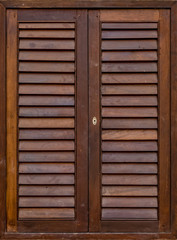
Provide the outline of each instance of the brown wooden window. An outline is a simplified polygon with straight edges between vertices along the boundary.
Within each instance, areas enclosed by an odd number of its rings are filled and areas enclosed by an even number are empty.
[[[2,67],[0,91],[4,104],[1,108],[1,157],[0,161],[2,196],[0,203],[2,235],[4,238],[15,237],[39,237],[60,238],[75,238],[74,232],[81,239],[119,239],[121,235],[126,238],[137,237],[137,233],[146,239],[162,237],[167,239],[175,235],[176,203],[175,192],[176,148],[175,101],[176,97],[175,66],[176,54],[175,45],[172,44],[176,38],[174,19],[176,8],[164,7],[147,8],[143,7],[115,8],[114,4],[109,7],[97,2],[98,6],[90,5],[71,5],[66,1],[65,6],[35,6],[30,9],[26,9],[18,3],[15,7],[10,7],[10,0],[6,12],[1,5],[1,18],[2,46],[0,62]]]

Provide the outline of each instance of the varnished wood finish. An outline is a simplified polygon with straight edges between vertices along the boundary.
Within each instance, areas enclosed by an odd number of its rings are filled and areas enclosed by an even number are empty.
[[[6,202],[7,210],[6,208],[7,214],[7,231],[11,232],[15,232],[17,229],[17,123],[17,87],[18,89],[17,82],[17,46],[18,42],[17,31],[17,10],[10,10],[7,14],[7,193]]]
[[[126,0],[126,4],[120,0],[117,1],[113,0],[109,1],[109,2],[105,0],[88,1],[75,0],[71,2],[70,0],[62,1],[64,0],[53,0],[52,3],[47,0],[43,1],[39,0],[37,1],[25,0],[1,0],[1,2],[5,7],[10,8],[97,8],[127,8],[168,8],[172,7],[175,1],[176,0],[170,0],[142,1],[144,2]]]
[[[89,69],[89,232],[95,232],[100,231],[100,203],[101,199],[100,178],[101,174],[100,163],[100,126],[101,122],[100,117],[100,84],[99,80],[100,76],[100,38],[99,15],[99,11],[96,10],[94,11],[89,10],[89,64],[90,62]],[[93,125],[92,121],[93,117],[97,117],[97,124]]]
[[[5,68],[5,64],[6,56],[5,58],[6,38],[6,23],[5,19],[6,15],[5,8],[0,3],[0,32],[1,38],[0,59],[0,69],[1,67],[0,76],[0,102],[1,100],[0,109],[0,160],[0,210],[0,237],[4,234],[6,227],[5,220],[6,210],[5,211],[6,200],[5,202],[6,196],[5,192],[6,186],[6,181],[5,183],[6,175],[6,87],[5,83],[6,77]]]
[[[71,221],[64,221],[58,222],[54,220],[47,221],[39,220],[33,220],[33,225],[31,220],[21,221],[18,222],[18,231],[23,233],[5,233],[5,211],[1,211],[5,206],[2,195],[0,201],[0,232],[2,235],[1,239],[93,239],[163,239],[175,239],[177,235],[176,204],[176,150],[176,113],[176,47],[176,14],[177,10],[175,1],[113,1],[115,0],[107,1],[102,0],[90,1],[65,1],[61,0],[57,1],[45,1],[2,0],[1,3],[7,8],[20,8],[18,18],[22,21],[29,21],[33,18],[41,22],[37,27],[41,36],[45,37],[46,32],[40,32],[45,24],[41,21],[48,21],[48,16],[52,19],[53,31],[58,30],[63,32],[63,24],[57,22],[63,19],[71,21],[68,25],[68,29],[73,30],[75,25],[71,22],[76,20],[76,11],[72,10],[68,13],[64,13],[63,8],[96,9],[104,8],[108,12],[107,17],[111,17],[108,11],[112,8],[114,12],[117,8],[121,8],[121,11],[127,11],[134,8],[141,13],[147,7],[149,12],[155,7],[163,23],[163,14],[157,8],[167,9],[171,10],[171,110],[171,194],[164,196],[168,203],[162,211],[164,211],[163,220],[166,225],[160,224],[160,230],[158,221],[129,221],[102,221],[100,229],[104,229],[104,233],[83,233],[71,234],[66,232],[78,232],[79,225],[71,225]],[[28,97],[20,96],[20,117],[28,117],[32,114],[33,118],[39,117],[42,118],[48,116],[55,118],[61,116],[66,119],[74,117],[74,102],[72,97],[67,99],[62,96],[58,97],[54,95],[50,98],[46,95],[40,95],[40,106],[31,107],[31,104],[37,104],[38,100],[29,95]],[[131,130],[135,131],[140,130],[145,126],[145,130],[156,131],[158,126],[156,118],[159,112],[153,110],[157,105],[160,100],[151,96],[147,96],[146,102],[150,108],[146,118],[142,111],[136,116],[137,107],[143,107],[141,96],[134,101],[136,109],[129,110],[130,116],[126,117],[124,109],[119,111],[122,115],[118,122],[115,118],[109,119],[105,119],[102,123],[103,129],[121,130],[126,131],[124,136],[129,136],[127,131]],[[146,42],[147,38],[143,40],[145,44],[140,46],[141,52],[137,53],[137,44],[129,45],[129,38],[124,40],[125,46],[122,47],[121,39],[113,34],[112,39],[114,46],[118,46],[118,38],[120,43],[116,54],[110,54],[112,50],[105,53],[102,58],[103,62],[109,61],[113,63],[115,61],[129,63],[133,61],[157,61],[157,54],[154,54],[158,46],[157,41],[153,41]],[[114,73],[110,74],[106,72],[102,77],[103,84],[140,84],[143,88],[143,84],[156,84],[159,80],[156,73],[132,73],[130,78],[128,73]],[[103,154],[103,161],[109,164],[116,163],[157,163],[158,158],[156,150],[153,150],[146,155],[142,152],[125,152],[125,148],[120,146],[123,151],[118,153],[114,152],[111,156],[108,152]],[[19,83],[71,84],[75,81],[71,72],[60,74],[56,72],[51,73],[43,72],[38,73],[34,72],[28,73],[22,71],[19,75]],[[55,163],[74,162],[74,151],[66,152],[62,151],[58,152],[51,152],[47,151],[43,154],[38,152],[29,153],[21,152],[19,158],[19,162],[37,163],[41,162],[46,163],[50,160]],[[19,55],[21,60],[33,62],[37,60],[45,63],[59,61],[71,62],[76,59],[72,50],[60,55],[53,54],[53,50],[46,50],[52,54],[45,56],[40,49],[41,54],[36,58],[33,51],[31,55],[26,50],[22,50],[24,53]],[[113,104],[114,109],[124,103],[126,108],[133,100],[128,96],[127,98],[105,95],[102,101],[105,107],[109,107]],[[123,196],[119,198],[120,202],[111,202],[108,196],[106,198],[108,206],[121,208],[123,203],[125,208],[131,203],[136,208],[143,208],[146,206],[135,204],[134,199],[128,203]],[[74,205],[73,196],[64,196],[58,201],[57,197],[52,196],[51,202],[53,206],[61,204],[61,207],[66,207],[65,202],[71,209]],[[39,183],[48,181],[51,185],[61,183],[60,175],[51,177],[50,172],[45,178],[35,175]],[[103,179],[107,185],[112,184],[122,181],[113,175],[105,175]],[[148,205],[151,204],[150,208],[157,208],[157,197],[150,196],[147,201],[145,200],[140,202]],[[26,185],[31,185],[34,180],[33,175],[21,173],[21,177]],[[135,185],[141,175],[128,175],[124,180]],[[150,25],[146,21],[142,23],[134,23],[134,30],[141,29],[148,29]],[[111,23],[113,29],[116,25],[121,30],[122,26],[130,31],[129,23]],[[21,197],[25,208],[30,202],[32,208],[36,207],[29,197]],[[59,140],[62,135],[58,132],[54,133],[49,131],[46,136],[48,141],[51,136]],[[142,184],[150,182],[156,185],[157,178],[147,175],[148,178],[142,180]],[[69,178],[62,178],[63,182],[73,184],[74,177],[71,173]],[[4,121],[5,116],[1,115],[0,121],[1,133],[3,133]],[[0,164],[0,179],[5,178],[4,173],[4,166]],[[39,201],[34,204],[43,204],[43,207],[50,207],[38,196]],[[61,106],[66,102],[71,105],[64,112]],[[29,132],[23,132],[22,139],[25,138],[26,134],[35,136],[33,130]],[[164,173],[169,187],[169,179],[165,169],[161,168],[162,174]],[[169,200],[171,200],[171,221],[169,227]],[[1,30],[3,33],[4,19],[4,15],[1,13]],[[24,29],[29,23],[20,23],[20,28],[24,34]],[[157,27],[157,23],[151,22],[151,29],[152,33]],[[158,67],[161,63],[164,67],[162,72],[166,70],[166,61],[160,61]],[[165,192],[169,191],[162,182],[161,189]],[[1,190],[5,193],[3,189],[5,181],[0,181]],[[39,14],[37,14],[39,10],[33,8],[47,8],[44,13],[41,9]],[[5,144],[5,133],[1,134],[3,141],[0,143]],[[61,107],[57,111],[54,106],[51,111],[51,104]],[[55,8],[56,14],[52,14],[53,9],[50,13],[48,8]],[[132,124],[126,120],[130,117],[134,117]],[[165,136],[170,137],[164,129],[160,129]],[[130,48],[124,55],[122,50],[126,47]],[[107,31],[108,26],[105,22],[102,27]],[[152,149],[158,149],[156,145],[151,145]],[[26,14],[24,8],[31,8]],[[150,46],[151,50],[146,51],[146,46]],[[142,15],[137,14],[135,18],[141,18]],[[5,45],[3,37],[0,44]],[[51,29],[51,23],[48,23],[48,29]],[[2,103],[0,109],[2,109],[6,106]],[[0,148],[3,157],[4,148]],[[62,233],[57,233],[59,229],[63,229]],[[51,233],[44,233],[48,228]],[[34,27],[32,22],[29,31]],[[170,167],[166,161],[168,172]],[[46,107],[43,99],[48,98],[46,101]],[[133,48],[134,54],[129,54]],[[151,112],[155,115],[149,118]],[[127,230],[127,225],[130,233],[125,233]],[[163,126],[163,119],[161,119],[161,126]],[[105,40],[109,36],[104,35]],[[0,87],[4,83],[1,80]],[[0,98],[3,99],[3,91]],[[83,21],[85,30],[86,23]],[[169,33],[170,28],[165,31]],[[4,76],[2,69],[0,73]],[[83,191],[87,190],[82,186]],[[115,19],[120,17],[115,15]],[[24,36],[29,38],[29,34]],[[1,51],[6,50],[1,47]],[[165,102],[165,97],[161,102]],[[3,59],[2,53],[0,59]],[[115,114],[114,110],[111,114]],[[162,198],[159,202],[163,202]],[[89,209],[87,205],[85,209]],[[38,133],[40,138],[41,133]],[[93,49],[97,47],[92,46]]]
[[[177,150],[176,146],[177,142],[177,123],[176,118],[177,120],[177,114],[176,110],[177,106],[177,93],[176,95],[177,87],[177,70],[176,66],[177,56],[176,52],[177,50],[177,30],[176,32],[177,26],[177,4],[176,2],[171,10],[171,169],[170,167],[171,173],[171,230],[173,235],[177,236],[177,179],[176,175],[177,169],[177,160],[176,162],[177,154]]]
[[[170,230],[170,206],[171,208],[170,201],[171,201],[170,194],[170,12],[167,10],[160,10],[159,35],[159,115],[160,113],[159,120],[159,220],[160,218],[159,225],[159,230],[163,232]]]

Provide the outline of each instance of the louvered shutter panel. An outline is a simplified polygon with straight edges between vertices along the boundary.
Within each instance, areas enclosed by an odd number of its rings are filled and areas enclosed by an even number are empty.
[[[163,176],[161,167],[164,168],[161,164],[165,161],[169,164],[169,158],[164,159],[163,151],[169,151],[162,142],[165,130],[167,138],[169,138],[169,94],[166,99],[166,107],[160,95],[166,88],[167,94],[169,88],[168,81],[169,73],[167,67],[167,74],[163,71],[161,61],[166,61],[161,57],[164,57],[163,52],[169,57],[169,40],[165,39],[158,18],[159,11],[145,11],[132,10],[128,11],[120,10],[102,10],[99,17],[99,12],[94,12],[90,13],[95,17],[95,28],[98,33],[96,37],[95,43],[101,51],[99,59],[99,51],[97,51],[98,56],[91,55],[91,60],[98,65],[97,75],[93,81],[98,81],[96,89],[98,96],[97,101],[100,102],[97,106],[100,110],[96,110],[91,107],[91,115],[96,111],[100,122],[100,131],[98,124],[97,128],[92,127],[93,132],[101,133],[100,142],[97,143],[97,148],[100,148],[100,153],[97,152],[94,156],[99,158],[97,168],[93,174],[100,174],[100,179],[92,190],[93,192],[95,188],[100,189],[100,196],[97,205],[92,204],[93,209],[97,207],[97,216],[98,228],[92,225],[91,229],[105,231],[131,231],[147,229],[151,231],[158,228],[158,223],[160,227],[162,197],[165,186],[162,186]],[[91,37],[94,38],[94,32],[90,31]],[[95,71],[90,67],[91,74]],[[167,118],[163,123],[162,117]],[[168,167],[166,175],[169,176]],[[90,22],[93,22],[91,15]],[[96,215],[93,210],[92,215]],[[152,19],[149,17],[152,13]]]
[[[157,144],[158,124],[158,115],[157,110],[158,106],[157,85],[157,23],[113,23],[102,23],[102,84],[101,88],[102,96],[102,109],[101,113],[102,117],[102,205],[102,220],[109,219],[113,220],[118,219],[157,219],[157,210],[158,206],[157,191],[157,162],[158,148]]]
[[[86,15],[84,10],[80,15],[79,11],[49,10],[37,10],[36,15],[31,16],[31,11],[18,11],[18,54],[17,58],[18,66],[18,91],[17,95],[18,103],[18,144],[17,148],[18,160],[18,167],[17,172],[18,178],[17,189],[18,219],[19,229],[23,231],[33,231],[37,228],[40,231],[54,232],[73,231],[85,231],[87,228],[87,213],[85,210],[87,207],[87,186],[83,188],[82,184],[87,182],[87,134],[87,113],[84,118],[79,118],[87,108],[82,111],[80,103],[87,104],[88,98],[86,93],[87,89],[87,78],[80,75],[86,72],[86,66],[87,58],[83,59],[81,55],[87,51],[85,30],[81,26],[86,23]],[[76,48],[82,41],[82,47],[79,49]],[[32,17],[32,21],[28,23],[28,17]],[[84,140],[80,138],[84,135]]]

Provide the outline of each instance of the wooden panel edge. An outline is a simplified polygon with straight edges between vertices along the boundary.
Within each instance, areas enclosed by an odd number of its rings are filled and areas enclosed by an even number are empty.
[[[165,232],[170,230],[170,10],[159,10],[160,14],[159,29],[159,50],[160,48],[159,57],[159,61],[158,65],[159,69],[159,129],[159,232]]]
[[[7,8],[96,8],[116,8],[114,7],[121,8],[154,8],[152,7],[159,8],[166,8],[171,7],[174,3],[175,0],[158,0],[154,1],[150,0],[150,1],[146,0],[142,1],[134,1],[128,0],[124,1],[120,0],[116,1],[117,0],[112,0],[108,1],[104,0],[100,1],[100,0],[92,1],[88,1],[88,0],[84,1],[80,0],[72,1],[68,0],[62,1],[64,0],[55,0],[51,2],[47,0],[37,0],[39,1],[31,0],[1,0],[0,2]]]
[[[103,22],[123,22],[127,21],[136,22],[157,22],[159,19],[159,10],[145,9],[140,10],[136,9],[135,10],[131,9],[128,10],[129,12],[129,14],[127,14],[127,10],[122,9],[123,10],[101,10],[100,13],[100,21]]]
[[[0,32],[1,38],[0,59],[0,69],[1,67],[0,76],[0,102],[1,100],[0,107],[0,236],[2,236],[5,231],[5,198],[6,198],[5,194],[6,182],[5,184],[6,176],[6,126],[6,93],[5,78],[6,76],[5,71],[5,67],[6,67],[5,63],[6,55],[5,57],[6,41],[6,36],[5,32],[6,24],[5,16],[6,18],[6,13],[5,9],[1,3],[0,5]]]
[[[6,208],[7,214],[7,231],[15,232],[17,228],[17,10],[8,10],[7,15],[7,195],[6,199],[7,209]]]
[[[100,126],[101,122],[100,117],[100,28],[99,15],[99,11],[95,10],[90,10],[89,13],[89,64],[90,62],[89,69],[89,229],[91,232],[100,231],[101,206],[100,201],[101,203],[101,191],[100,186],[101,186],[100,152],[101,151],[100,144]],[[93,125],[92,121],[93,117],[97,117],[97,124]]]
[[[171,224],[172,232],[176,237],[177,239],[177,173],[177,142],[177,69],[176,65],[177,61],[177,1],[173,6],[171,10],[171,218],[172,222]]]
[[[76,30],[77,28],[76,42],[77,46],[76,47],[76,63],[77,67],[76,82],[76,133],[77,134],[76,139],[76,160],[77,158],[76,167],[77,167],[76,172],[76,195],[77,193],[76,200],[76,210],[78,225],[77,231],[88,231],[88,69],[88,65],[87,50],[88,46],[87,41],[87,10],[77,10],[77,23]]]

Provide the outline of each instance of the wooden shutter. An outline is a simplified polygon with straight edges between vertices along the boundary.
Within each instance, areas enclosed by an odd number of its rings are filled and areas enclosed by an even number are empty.
[[[7,79],[8,83],[8,154],[8,176],[7,197],[8,231],[16,230],[30,232],[37,231],[41,232],[86,231],[87,227],[87,132],[87,103],[88,99],[87,94],[87,29],[83,28],[87,21],[85,11],[63,10],[48,10],[8,11],[8,74]]]
[[[170,216],[170,201],[169,190],[170,178],[169,163],[170,151],[169,147],[170,135],[170,129],[169,108],[170,104],[169,93],[170,86],[169,75],[169,10],[100,10],[102,11],[90,11],[90,77],[90,132],[91,136],[90,143],[90,209],[91,231],[148,231],[169,230]],[[94,126],[91,122],[95,115],[98,119],[98,124]]]

